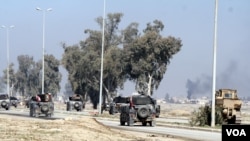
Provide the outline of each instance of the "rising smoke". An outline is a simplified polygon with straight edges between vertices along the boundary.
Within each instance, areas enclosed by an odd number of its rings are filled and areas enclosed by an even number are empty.
[[[250,90],[249,84],[250,80],[250,77],[248,72],[243,69],[244,70],[240,70],[239,64],[235,61],[231,61],[227,67],[221,72],[223,73],[219,73],[216,78],[216,90],[222,88],[238,89],[237,90],[240,96],[246,96]],[[187,98],[190,99],[196,96],[206,96],[207,94],[211,94],[212,88],[212,76],[203,74],[195,80],[193,80],[187,79],[186,85],[187,91]]]
[[[193,96],[197,95],[201,95],[206,93],[210,91],[211,91],[212,82],[212,78],[211,77],[206,75],[202,75],[199,79],[198,77],[195,81],[193,81],[189,79],[187,80],[186,85],[187,90],[188,88],[187,93],[187,98],[189,99],[193,98]]]

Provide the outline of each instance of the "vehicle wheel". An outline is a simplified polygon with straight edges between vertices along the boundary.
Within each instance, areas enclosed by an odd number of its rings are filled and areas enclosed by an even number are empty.
[[[154,119],[153,121],[151,121],[149,122],[150,126],[155,127],[156,125],[156,123]]]
[[[79,110],[81,112],[83,109],[81,106]]]
[[[8,110],[10,109],[10,104],[7,104],[5,109]]]
[[[112,115],[114,115],[114,105],[111,105],[109,110],[109,114]]]
[[[145,122],[144,120],[142,123],[143,126],[146,126],[147,124],[146,120]]]
[[[67,109],[66,107],[67,111],[71,111],[71,106],[70,102],[67,102]]]
[[[123,126],[125,125],[125,122],[124,121],[120,121],[120,125]]]
[[[79,102],[75,102],[74,107],[77,108],[81,105],[80,104]]]
[[[49,106],[47,105],[43,105],[41,106],[41,110],[43,113],[47,113],[49,110]]]
[[[148,108],[144,106],[145,107],[140,107],[138,110],[138,116],[142,118],[146,118],[149,114],[149,112]]]

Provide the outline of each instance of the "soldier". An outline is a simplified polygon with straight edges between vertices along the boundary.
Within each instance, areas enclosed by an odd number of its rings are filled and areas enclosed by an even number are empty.
[[[35,98],[38,103],[39,101],[40,103],[41,99],[37,94]]]
[[[51,93],[46,93],[45,96],[45,100],[46,102],[51,101],[52,97],[51,98]]]
[[[130,96],[129,103],[130,110],[131,108],[135,108],[134,107],[132,96]]]

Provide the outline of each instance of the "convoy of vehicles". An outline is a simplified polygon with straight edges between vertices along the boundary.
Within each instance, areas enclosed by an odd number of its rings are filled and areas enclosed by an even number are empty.
[[[160,116],[161,107],[160,106],[155,99],[150,96],[146,95],[132,95],[127,97],[119,96],[115,97],[112,102],[108,106],[108,111],[110,115],[119,114],[120,124],[124,126],[126,122],[130,126],[137,122],[141,122],[144,127],[148,124],[151,126],[155,126],[156,118],[159,118]],[[237,90],[231,89],[219,89],[215,94],[215,102],[216,106],[220,108],[224,124],[241,124],[241,107],[243,102],[238,98]],[[32,117],[37,117],[41,115],[45,115],[47,117],[51,117],[54,113],[54,103],[51,94],[47,93],[45,94],[39,94],[26,99],[25,104],[30,111],[29,115]],[[75,110],[78,111],[82,111],[85,107],[85,102],[81,95],[77,94],[73,94],[75,95],[70,96],[68,101],[66,103],[66,110],[69,111]],[[17,107],[20,102],[16,97],[11,96],[10,98],[8,94],[0,94],[0,109],[10,110],[10,106]]]

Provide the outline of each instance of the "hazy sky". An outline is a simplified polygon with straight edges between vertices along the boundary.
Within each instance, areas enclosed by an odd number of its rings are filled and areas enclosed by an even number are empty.
[[[122,29],[132,22],[138,22],[140,29],[144,29],[147,23],[156,19],[160,20],[164,23],[165,27],[162,35],[167,36],[171,35],[181,39],[183,44],[181,51],[173,57],[162,82],[161,83],[159,89],[153,94],[157,97],[164,97],[167,92],[172,96],[185,96],[189,95],[202,96],[211,96],[213,57],[214,21],[215,0],[106,0],[106,14],[120,12],[124,14],[121,22],[119,28]],[[0,25],[10,26],[11,25],[16,26],[9,31],[10,62],[13,62],[17,66],[17,56],[22,55],[34,56],[36,62],[42,58],[42,12],[35,10],[37,6],[44,10],[52,7],[52,11],[46,12],[45,29],[45,50],[47,54],[53,54],[57,59],[61,59],[63,51],[61,44],[63,42],[69,45],[78,44],[80,40],[87,38],[83,31],[86,29],[92,29],[101,30],[95,21],[96,18],[103,15],[104,0],[0,0]],[[250,61],[249,57],[250,49],[249,41],[250,37],[250,0],[218,0],[218,24],[217,37],[216,85],[216,89],[223,88],[230,88],[237,89],[240,96],[250,96]],[[0,66],[1,76],[3,71],[7,65],[6,44],[6,29],[1,28],[0,31]],[[119,91],[124,95],[128,95],[134,92],[134,83],[126,83],[123,91]],[[67,78],[66,71],[62,69],[61,71],[64,75],[62,85],[62,92]]]

